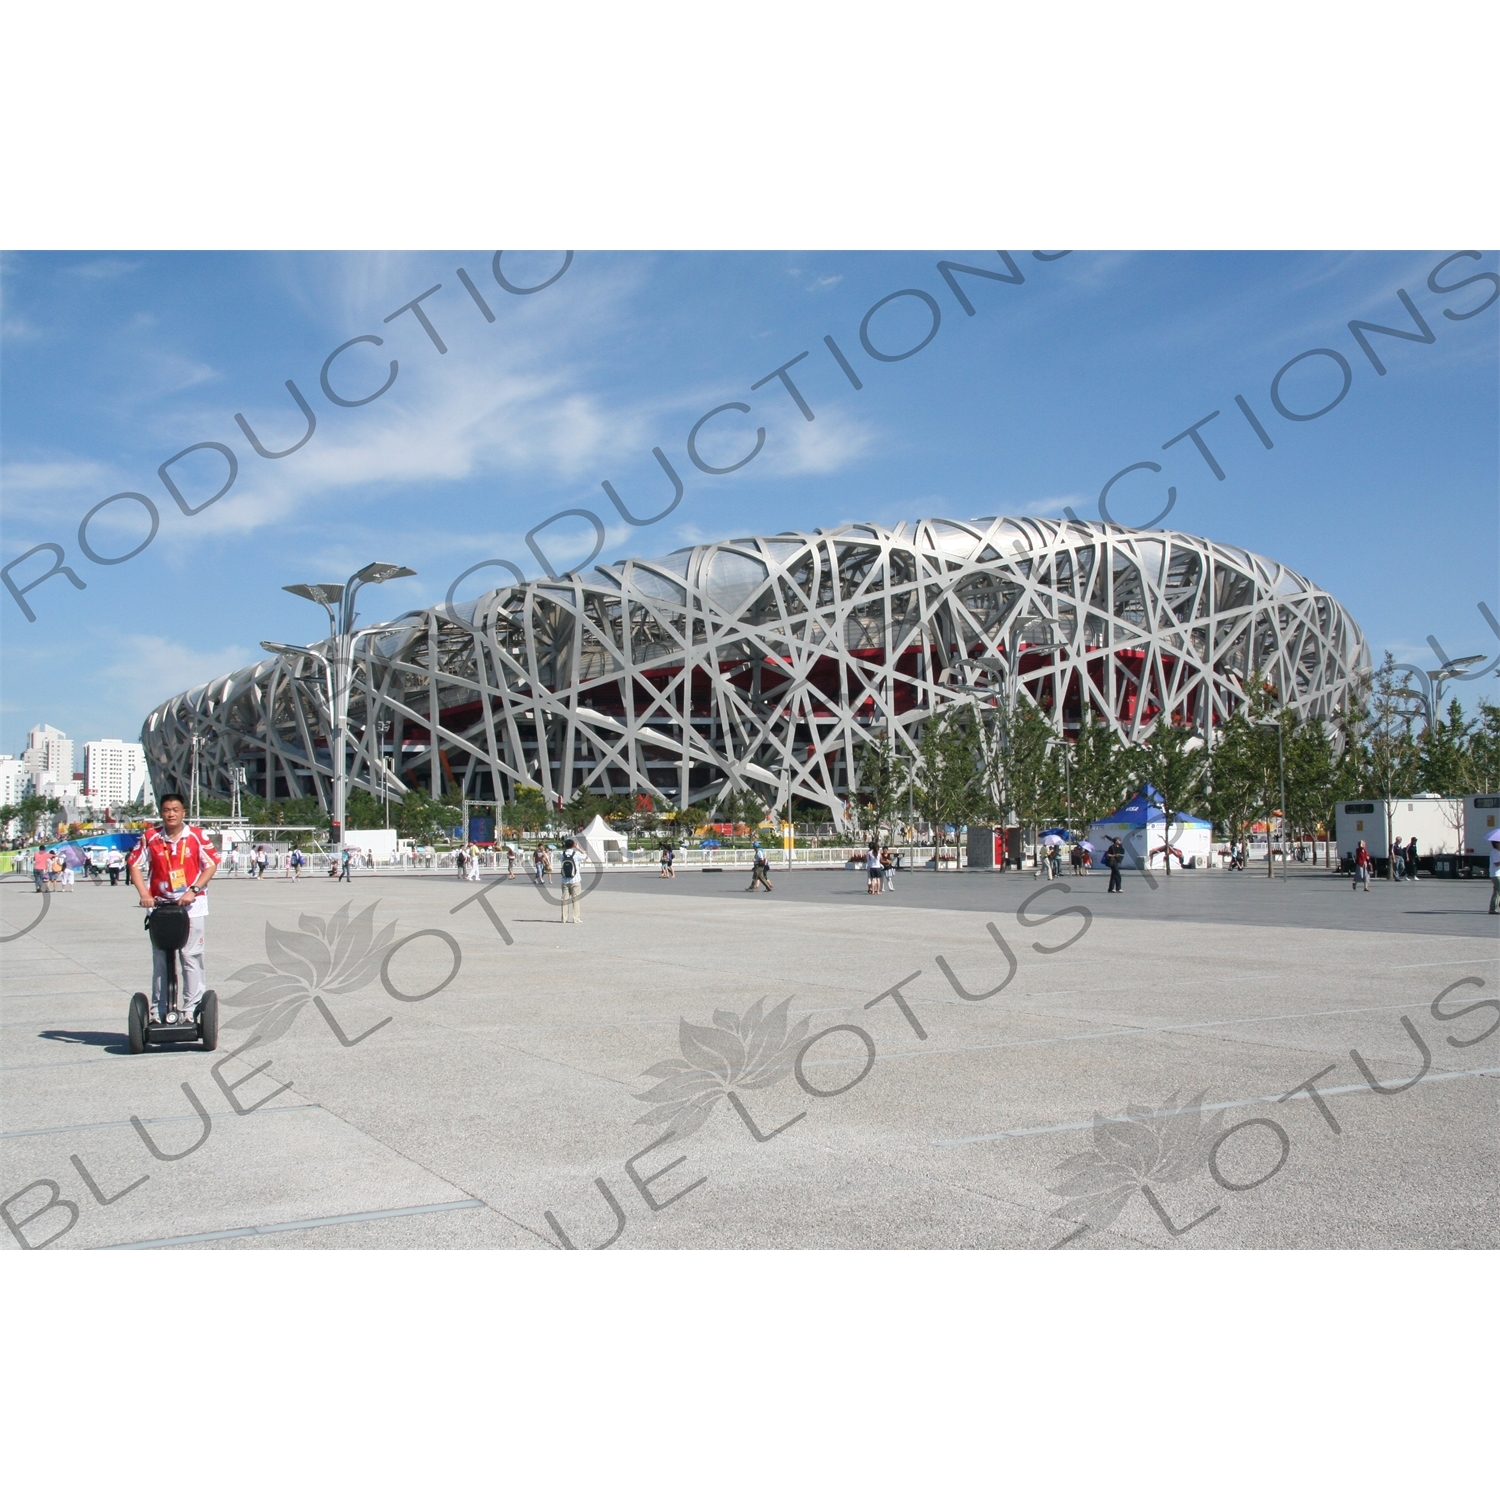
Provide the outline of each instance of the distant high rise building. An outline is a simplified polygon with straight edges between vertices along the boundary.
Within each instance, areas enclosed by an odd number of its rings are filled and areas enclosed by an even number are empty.
[[[74,742],[53,726],[41,724],[29,730],[27,747],[20,758],[31,771],[33,784],[39,787],[45,781],[66,784],[71,783],[74,770]]]
[[[84,749],[85,762],[84,787],[87,795],[95,806],[119,807],[134,802],[143,793],[146,783],[145,755],[141,744],[124,742],[118,739],[104,739],[85,742]]]
[[[0,805],[16,806],[31,789],[31,772],[25,762],[8,754],[0,754]]]

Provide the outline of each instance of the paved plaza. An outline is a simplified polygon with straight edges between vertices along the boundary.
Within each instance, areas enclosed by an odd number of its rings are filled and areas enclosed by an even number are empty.
[[[23,882],[1,884],[0,1197],[7,1199],[1,1245],[255,1247],[959,1248],[1492,1247],[1500,1242],[1500,993],[1487,881],[1431,881],[1352,892],[1348,880],[1304,868],[1282,882],[1254,874],[1127,875],[1120,896],[1098,874],[1052,886],[1025,873],[902,873],[891,895],[867,897],[862,871],[773,871],[774,893],[746,894],[747,873],[612,871],[590,879],[579,926],[560,924],[556,888],[421,875],[214,881],[207,970],[224,1003],[220,1050],[126,1051],[126,1002],[149,978],[150,955],[133,895],[86,883],[45,903]]]

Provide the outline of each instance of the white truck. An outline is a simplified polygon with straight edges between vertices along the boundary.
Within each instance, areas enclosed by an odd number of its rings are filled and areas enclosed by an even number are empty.
[[[1425,794],[1395,800],[1388,804],[1378,797],[1338,803],[1335,822],[1339,861],[1352,860],[1359,841],[1365,841],[1379,874],[1384,875],[1390,842],[1394,837],[1406,845],[1414,835],[1417,840],[1419,858],[1458,852],[1465,819],[1465,800]]]
[[[1489,836],[1500,824],[1500,795],[1474,794],[1464,798],[1464,831],[1463,850],[1465,854],[1488,856],[1490,852]]]

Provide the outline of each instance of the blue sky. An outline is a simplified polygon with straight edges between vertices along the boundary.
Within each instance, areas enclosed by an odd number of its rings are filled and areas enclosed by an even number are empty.
[[[0,749],[16,750],[30,724],[46,719],[76,736],[136,736],[143,715],[162,698],[259,657],[258,639],[315,640],[322,612],[281,592],[284,582],[341,578],[375,557],[416,567],[419,577],[364,591],[365,623],[441,598],[456,574],[485,558],[504,557],[537,574],[524,535],[563,508],[589,509],[608,524],[604,561],[730,535],[934,515],[1097,513],[1100,487],[1121,468],[1149,459],[1163,472],[1129,474],[1110,494],[1115,520],[1144,523],[1178,490],[1167,526],[1245,546],[1281,560],[1335,593],[1357,617],[1375,651],[1434,665],[1429,632],[1453,655],[1500,650],[1476,603],[1500,613],[1497,305],[1457,321],[1494,292],[1491,281],[1434,294],[1427,276],[1452,251],[1327,253],[1076,252],[1052,261],[1014,250],[1022,285],[960,275],[970,317],[936,268],[942,258],[1004,272],[995,251],[577,254],[551,287],[518,297],[495,282],[491,253],[10,253],[0,264],[0,563],[54,541],[87,589],[55,576],[27,595],[36,624],[2,591],[4,673]],[[149,496],[161,516],[155,541],[131,561],[100,567],[80,555],[78,524],[95,504],[124,490]],[[1287,360],[1316,347],[1339,351],[1353,372],[1347,397],[1318,420],[1290,422],[1273,410],[1269,384]],[[881,363],[861,348],[861,319],[884,296],[925,291],[941,312],[936,336],[911,358]],[[203,441],[228,445],[240,463],[236,482],[219,502],[186,517],[157,475],[158,464]],[[868,335],[887,353],[911,347],[932,327],[927,303],[907,295],[874,313]],[[1312,412],[1339,392],[1338,366],[1323,355],[1297,365],[1280,388],[1289,409]],[[129,552],[147,533],[145,508],[125,499],[90,524],[89,542],[101,556]],[[1351,318],[1410,329],[1402,288],[1437,336],[1431,345],[1370,335],[1388,373],[1380,377],[1346,326]],[[709,476],[689,461],[686,436],[706,411],[739,400],[753,409],[716,417],[699,443],[705,462],[727,467],[766,429],[763,449],[737,472]],[[319,389],[321,364],[340,343],[366,333],[385,339],[341,355],[329,379],[347,397],[375,390],[397,359],[395,383],[367,406],[339,408]],[[636,515],[654,515],[670,497],[657,445],[687,485],[683,503],[664,521],[636,529],[619,518],[600,486],[608,479]],[[267,447],[286,448],[306,430],[284,382],[293,380],[318,419],[312,439],[285,459],[258,458],[234,420],[242,412]],[[224,459],[200,450],[170,471],[192,504],[224,482]],[[588,523],[557,522],[541,540],[559,569],[584,560],[593,542]],[[501,269],[517,286],[546,280],[563,254],[507,253]],[[791,374],[816,418],[808,423],[779,381],[750,386],[805,350]],[[1226,477],[1219,481],[1190,441],[1161,445],[1216,409],[1202,433]],[[412,314],[384,318],[438,283],[423,306],[448,351],[441,354]],[[1494,252],[1448,265],[1440,284],[1500,269]],[[1234,404],[1242,393],[1276,445],[1268,452]],[[833,336],[864,383],[856,392],[824,346]],[[463,266],[495,317],[488,323],[455,274]],[[22,587],[51,562],[40,553],[11,574]],[[459,594],[502,577],[491,569]]]

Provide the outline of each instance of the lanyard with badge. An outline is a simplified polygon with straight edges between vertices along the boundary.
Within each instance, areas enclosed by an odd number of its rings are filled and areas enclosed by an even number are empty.
[[[185,870],[188,837],[185,829],[178,839],[175,862],[173,845],[170,841],[163,839],[167,852],[167,873],[171,890],[174,894],[185,890],[188,885]]]

